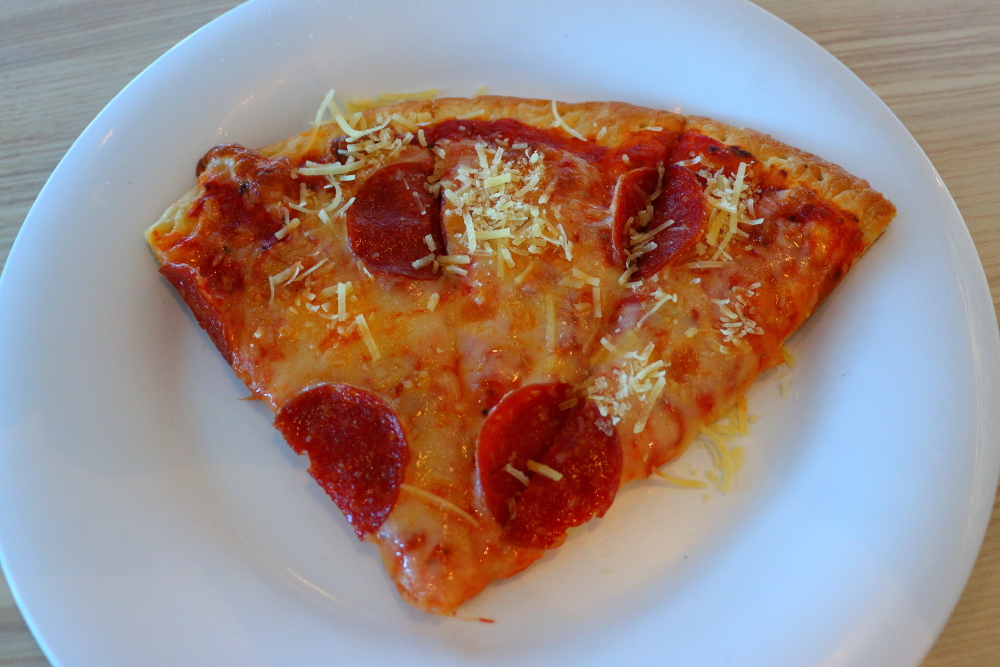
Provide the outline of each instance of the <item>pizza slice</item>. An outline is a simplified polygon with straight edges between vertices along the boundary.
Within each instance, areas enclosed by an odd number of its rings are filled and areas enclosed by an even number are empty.
[[[374,542],[402,597],[422,610],[449,614],[492,581],[513,575],[564,541],[568,529],[605,514],[621,485],[648,475],[681,452],[699,430],[730,410],[761,371],[782,361],[782,346],[895,215],[892,204],[843,169],[752,131],[620,103],[571,104],[490,96],[403,102],[344,115],[326,99],[333,120],[258,152],[232,144],[211,149],[197,165],[198,181],[146,234],[160,267],[243,382],[276,411],[275,425],[296,452],[309,455],[311,471],[362,539]]]

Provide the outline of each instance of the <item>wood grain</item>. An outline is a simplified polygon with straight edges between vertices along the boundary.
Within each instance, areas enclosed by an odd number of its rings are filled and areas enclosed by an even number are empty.
[[[1000,300],[1000,143],[994,139],[1000,127],[1000,1],[987,0],[758,0],[758,4],[807,34],[840,59],[885,100],[924,148],[958,203],[983,262],[995,304]],[[38,0],[0,3],[0,180],[0,267],[33,200],[65,151],[102,107],[141,70],[171,46],[235,4],[232,0]],[[1000,508],[996,504],[984,545],[963,596],[922,667],[980,667],[1000,664]],[[9,591],[0,579],[0,666],[48,666],[18,611]]]

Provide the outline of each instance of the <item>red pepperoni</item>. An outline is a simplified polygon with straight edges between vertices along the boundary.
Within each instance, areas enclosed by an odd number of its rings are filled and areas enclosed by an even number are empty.
[[[721,167],[727,175],[731,176],[736,173],[741,162],[750,162],[753,158],[752,154],[737,146],[727,146],[712,138],[701,134],[684,134],[671,154],[670,162],[685,161],[700,156],[701,160],[693,168],[697,170],[704,169],[714,172]]]
[[[162,275],[168,279],[189,306],[200,325],[208,334],[222,355],[230,364],[234,364],[233,342],[224,322],[221,311],[221,299],[211,287],[208,280],[196,269],[188,264],[176,263],[165,263],[159,270]]]
[[[486,506],[505,529],[506,537],[515,544],[540,548],[552,547],[560,541],[569,527],[582,524],[595,515],[602,516],[610,505],[618,488],[622,467],[622,450],[617,434],[609,420],[602,418],[593,403],[584,402],[564,411],[559,406],[570,396],[570,386],[564,383],[527,385],[509,393],[491,411],[481,430],[477,443],[477,473]],[[563,475],[558,482],[528,470],[529,459],[547,465]],[[527,486],[504,469],[508,464],[530,478]]]
[[[659,180],[659,174],[656,168],[646,167],[627,171],[619,177],[614,190],[611,206],[612,224],[612,251],[614,260],[624,266],[630,247],[630,231],[638,228],[636,224],[640,212],[646,208]]]
[[[450,119],[442,122],[433,128],[425,129],[427,141],[432,144],[445,139],[457,141],[478,138],[493,142],[503,139],[511,144],[526,143],[534,149],[548,147],[571,153],[590,162],[595,162],[608,154],[608,149],[591,142],[563,135],[551,130],[539,129],[513,119],[485,120],[462,120]]]
[[[214,205],[215,216],[210,221],[211,229],[228,239],[231,244],[240,247],[258,246],[265,250],[279,241],[273,235],[284,226],[284,220],[273,211],[284,197],[298,196],[298,187],[291,178],[291,166],[287,158],[268,158],[259,153],[236,144],[225,144],[212,149],[198,162],[197,171],[204,194],[192,204],[189,214],[198,217],[210,202]]]
[[[482,427],[477,441],[476,462],[480,484],[487,507],[501,525],[506,524],[509,517],[508,499],[517,498],[524,489],[524,485],[504,469],[507,464],[524,473],[528,459],[540,460],[562,426],[567,413],[558,406],[568,398],[570,387],[564,383],[528,385],[508,393],[493,407]]]
[[[436,199],[426,190],[427,178],[433,171],[433,161],[429,160],[400,162],[382,167],[369,177],[356,196],[356,200],[348,211],[347,230],[352,249],[356,256],[363,260],[370,270],[420,279],[431,279],[435,277],[430,265],[415,270],[412,263],[430,253],[425,237],[430,234],[439,249],[444,247],[440,223],[440,206]]]
[[[541,474],[535,474],[517,504],[516,514],[505,531],[507,539],[516,544],[545,549],[557,545],[570,527],[581,525],[595,516],[602,517],[612,503],[619,485],[623,463],[622,448],[616,432],[609,419],[601,417],[594,403],[584,402],[571,409],[557,436],[540,461],[563,475],[557,482]]]
[[[657,273],[664,267],[672,263],[685,252],[695,245],[705,232],[708,211],[702,185],[695,174],[686,168],[671,165],[665,172],[663,191],[654,203],[654,215],[647,227],[655,229],[669,220],[675,223],[661,231],[651,239],[657,245],[653,250],[639,258],[636,279],[643,279]]]
[[[607,156],[606,168],[611,169],[622,164],[629,165],[633,168],[648,167],[656,167],[668,162],[668,156],[678,140],[679,134],[665,130],[659,131],[639,131],[626,138],[618,148]],[[627,155],[627,162],[623,157]],[[615,166],[615,162],[621,163]]]
[[[377,530],[395,505],[409,456],[409,449],[397,417],[391,407],[375,394],[348,385],[322,384],[305,390],[286,402],[277,414],[275,424],[296,454],[308,453],[311,463],[309,472],[328,493],[354,528],[359,538]]]

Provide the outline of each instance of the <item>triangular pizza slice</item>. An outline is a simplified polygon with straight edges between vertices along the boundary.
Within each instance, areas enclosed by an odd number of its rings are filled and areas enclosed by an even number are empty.
[[[622,484],[644,477],[679,454],[700,428],[729,411],[761,371],[782,361],[781,344],[808,316],[895,215],[892,203],[838,167],[749,130],[620,103],[571,103],[488,96],[406,102],[344,114],[327,98],[332,120],[259,152],[231,144],[211,149],[198,164],[198,183],[146,233],[164,276],[175,286],[239,377],[277,412],[275,424],[295,451],[309,455],[311,471],[362,539],[376,543],[402,597],[427,612],[450,613],[492,581],[516,573],[564,540],[568,529],[605,513]]]

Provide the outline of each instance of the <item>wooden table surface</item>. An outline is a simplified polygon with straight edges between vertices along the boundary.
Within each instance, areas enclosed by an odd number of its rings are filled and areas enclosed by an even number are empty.
[[[925,150],[955,198],[979,251],[996,305],[1000,299],[1000,67],[1000,0],[757,0],[759,4],[813,38],[860,76],[893,110]],[[0,4],[0,259],[2,268],[17,232],[39,190],[69,146],[107,102],[148,64],[185,36],[238,3],[226,0],[10,0]],[[1000,510],[996,505],[977,564],[953,615],[924,662],[923,667],[980,667],[1000,664]],[[28,630],[4,582],[0,578],[0,667],[49,665]]]

